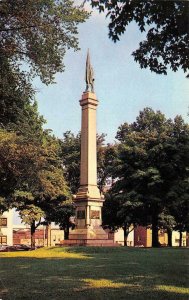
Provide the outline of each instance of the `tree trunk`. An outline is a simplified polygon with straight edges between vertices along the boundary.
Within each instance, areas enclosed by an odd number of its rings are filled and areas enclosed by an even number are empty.
[[[69,222],[68,222],[65,227],[64,230],[64,239],[67,240],[69,239]]]
[[[159,247],[158,231],[158,218],[157,216],[153,216],[152,221],[152,247]]]
[[[179,242],[179,247],[182,247],[182,231],[178,232],[180,233]]]
[[[127,245],[128,231],[129,232],[127,227],[126,224],[123,228],[124,232],[124,246],[128,246]]]
[[[171,247],[172,247],[172,231],[169,227],[167,230],[168,238],[168,246]]]
[[[33,221],[31,225],[31,249],[35,249],[35,229],[36,229],[35,225],[35,221]]]
[[[0,224],[0,235],[2,235],[1,226]],[[2,216],[2,214],[0,214],[0,219]],[[1,241],[0,243],[1,245]]]

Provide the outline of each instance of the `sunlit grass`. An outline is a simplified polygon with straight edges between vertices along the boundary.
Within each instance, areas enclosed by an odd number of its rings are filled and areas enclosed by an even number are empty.
[[[82,281],[86,283],[88,288],[114,288],[114,289],[126,287],[138,287],[138,285],[128,284],[120,282],[116,282],[111,280],[103,279],[83,279]]]
[[[81,259],[86,259],[90,258],[90,257],[81,253],[78,253],[67,251],[67,248],[63,248],[49,247],[51,248],[45,247],[47,248],[42,248],[32,251],[27,251],[7,252],[0,252],[0,258],[3,257],[10,258],[14,258],[18,257],[22,258],[55,258],[66,259],[70,258]]]
[[[154,300],[188,300],[189,298],[187,263],[189,258],[189,253],[188,249],[173,249],[167,248],[155,249],[116,247],[113,248],[109,247],[53,247],[49,248],[43,248],[33,251],[0,253],[0,299],[7,300],[13,299],[16,300],[47,300],[45,299],[59,300],[63,299],[68,300]]]
[[[158,285],[160,286],[156,286],[155,289],[167,292],[179,294],[185,294],[189,295],[189,288],[180,287],[174,286],[162,285]]]

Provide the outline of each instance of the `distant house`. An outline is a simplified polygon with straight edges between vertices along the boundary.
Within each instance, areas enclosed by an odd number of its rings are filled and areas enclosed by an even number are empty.
[[[31,235],[30,228],[26,228],[28,227],[24,225],[22,228],[13,228],[13,244],[16,245],[22,244],[27,245],[29,246],[31,243]],[[46,230],[41,229],[37,229],[35,235],[35,240],[36,246],[44,246],[46,238],[45,231]]]
[[[152,245],[152,231],[150,227],[147,228],[142,226],[137,226],[134,230],[134,245],[137,247],[151,247]],[[168,244],[168,237],[167,233],[165,229],[160,229],[158,233],[159,238],[159,242],[161,246],[167,246]],[[172,236],[172,246],[179,246],[179,232],[175,231],[173,231]],[[183,232],[182,239],[182,245],[183,247],[187,246],[188,241],[186,232]]]
[[[59,226],[57,225],[52,224],[51,226],[40,226],[36,229],[35,236],[35,242],[36,246],[54,246],[64,239],[64,231],[59,229]],[[15,245],[19,244],[30,245],[31,243],[31,235],[30,228],[26,225],[22,224],[21,226],[15,225],[17,226],[13,226],[13,244]]]
[[[108,237],[114,241],[114,243],[120,244],[120,245],[124,246],[124,232],[122,228],[118,228],[120,229],[114,231],[114,232],[107,229],[104,230],[107,232],[108,232]],[[130,232],[127,238],[127,246],[132,246],[130,247],[134,246],[134,230],[132,230],[132,225],[131,227]]]
[[[173,231],[172,236],[172,246],[179,246],[179,241],[180,235],[178,231]],[[187,232],[183,232],[182,235],[182,246],[185,247],[185,246],[189,246],[189,236]]]
[[[13,246],[11,245],[21,244],[30,245],[31,243],[31,239],[30,226],[25,224],[19,224],[15,225],[13,224],[14,216],[14,210],[12,209],[8,211],[3,213],[0,217],[0,245],[8,245]],[[62,240],[64,239],[64,231],[59,229],[59,226],[52,223],[52,225],[47,228],[46,226],[39,226],[36,230],[35,236],[36,246],[53,246],[58,243]]]
[[[152,232],[150,228],[148,228],[141,226],[137,226],[134,230],[134,246],[139,247],[151,247],[152,243]]]

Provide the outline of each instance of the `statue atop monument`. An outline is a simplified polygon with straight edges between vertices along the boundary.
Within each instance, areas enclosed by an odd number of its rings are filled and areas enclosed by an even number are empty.
[[[86,63],[86,77],[85,75],[86,83],[86,92],[90,90],[90,86],[91,88],[91,92],[94,93],[94,74],[92,66],[90,62],[90,59],[89,50],[88,48]]]

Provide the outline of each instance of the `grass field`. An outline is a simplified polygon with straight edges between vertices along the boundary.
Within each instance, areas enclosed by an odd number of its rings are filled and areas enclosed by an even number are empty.
[[[18,299],[55,300],[62,299],[67,300],[71,299],[84,300],[109,300],[113,299],[136,300],[167,300],[171,299],[174,300],[189,299],[189,288],[187,288],[189,270],[187,266],[189,255],[188,249],[176,249],[164,248],[160,249],[128,248],[121,247],[117,248],[76,247],[74,248],[45,248],[27,252],[0,253],[0,299]]]

